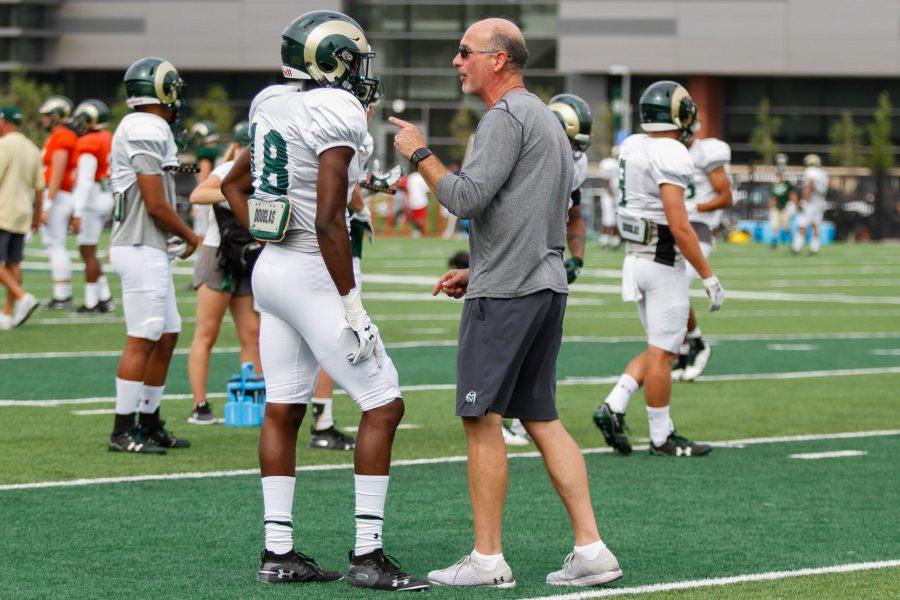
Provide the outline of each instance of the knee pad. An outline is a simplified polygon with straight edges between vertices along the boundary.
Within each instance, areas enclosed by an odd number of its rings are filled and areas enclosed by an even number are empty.
[[[47,249],[50,261],[52,279],[55,281],[65,281],[71,279],[72,265],[71,260],[65,247],[61,245],[48,245]]]

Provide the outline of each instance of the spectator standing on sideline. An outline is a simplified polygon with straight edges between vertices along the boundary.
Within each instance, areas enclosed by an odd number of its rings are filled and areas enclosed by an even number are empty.
[[[427,211],[429,200],[429,187],[422,176],[417,172],[411,172],[407,179],[407,204],[409,211],[409,218],[414,228],[411,232],[412,237],[426,236],[428,229],[428,216]]]
[[[22,121],[22,115],[18,108],[10,105],[0,108],[0,282],[7,290],[6,302],[0,315],[0,330],[19,326],[24,323],[38,306],[35,296],[23,290],[20,264],[23,260],[25,236],[29,230],[36,231],[39,225],[44,181],[41,150],[18,131]]]
[[[516,584],[502,551],[503,509],[508,482],[508,463],[501,428],[503,417],[520,418],[540,451],[551,478],[570,516],[576,547],[561,569],[546,576],[549,585],[594,585],[613,581],[623,576],[617,560],[601,540],[594,515],[584,459],[577,445],[559,421],[555,405],[555,374],[568,288],[563,261],[568,203],[575,174],[571,148],[559,121],[542,101],[524,88],[523,69],[528,54],[521,31],[506,19],[488,19],[474,23],[465,33],[453,62],[459,74],[463,92],[481,97],[489,109],[478,125],[470,154],[459,175],[453,175],[431,151],[414,125],[395,118],[389,120],[399,128],[394,147],[418,169],[440,203],[460,218],[471,219],[471,269],[449,270],[434,288],[456,298],[466,296],[461,320],[457,360],[457,415],[462,418],[468,446],[468,476],[475,534],[475,549],[450,567],[428,573],[432,584],[512,588]]]

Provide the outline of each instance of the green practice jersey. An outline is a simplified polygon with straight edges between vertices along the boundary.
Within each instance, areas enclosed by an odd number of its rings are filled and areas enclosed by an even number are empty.
[[[780,181],[773,184],[771,193],[775,197],[776,205],[779,210],[785,208],[790,201],[790,197],[793,190],[793,187],[789,181]]]

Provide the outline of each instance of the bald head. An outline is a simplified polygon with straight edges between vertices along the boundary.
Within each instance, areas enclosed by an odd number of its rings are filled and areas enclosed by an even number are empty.
[[[503,51],[507,56],[507,64],[510,69],[516,71],[521,71],[524,67],[528,57],[528,52],[522,32],[513,22],[500,18],[489,18],[477,22],[470,26],[465,37],[473,37],[483,42],[485,46],[494,51]]]

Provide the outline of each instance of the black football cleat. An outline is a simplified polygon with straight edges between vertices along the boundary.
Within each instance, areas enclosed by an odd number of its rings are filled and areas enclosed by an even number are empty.
[[[155,441],[146,437],[142,429],[138,427],[134,427],[129,430],[119,434],[115,434],[110,437],[108,448],[110,451],[134,453],[149,454],[165,454],[166,450]]]
[[[261,564],[257,574],[257,581],[264,583],[307,583],[339,581],[344,576],[336,571],[326,571],[320,568],[312,558],[292,550],[285,554],[279,554],[263,549],[260,556]]]
[[[333,425],[327,429],[321,430],[312,430],[309,442],[309,448],[316,449],[327,449],[348,451],[355,449],[355,438],[337,430]]]
[[[71,296],[65,299],[51,299],[49,303],[45,306],[49,310],[71,310],[73,307],[73,302]]]
[[[388,591],[425,591],[431,586],[426,580],[414,578],[402,571],[395,559],[385,554],[381,547],[366,554],[357,557],[352,550],[349,555],[351,565],[347,577],[347,583],[353,586]]]
[[[611,410],[608,404],[604,403],[597,408],[593,416],[593,420],[595,424],[600,430],[606,443],[618,453],[627,456],[633,451],[628,438],[627,429],[624,419],[624,414],[620,413],[616,413]]]
[[[87,307],[86,305],[82,305],[76,309],[75,313],[82,314],[93,314],[102,312],[98,304],[93,307]]]
[[[116,307],[115,303],[112,298],[105,300],[100,300],[97,305],[97,307],[101,313],[107,313],[115,311]]]
[[[699,457],[708,454],[712,448],[710,445],[693,442],[684,437],[672,432],[668,437],[665,443],[660,446],[655,446],[652,442],[649,446],[649,451],[651,455],[689,458],[690,457]]]
[[[142,427],[143,434],[146,438],[155,441],[161,448],[177,448],[175,449],[187,448],[191,445],[189,440],[175,437],[171,432],[165,428],[165,421],[160,421],[158,428],[151,429],[146,427]]]

